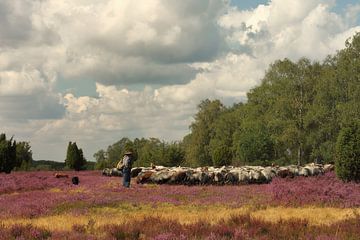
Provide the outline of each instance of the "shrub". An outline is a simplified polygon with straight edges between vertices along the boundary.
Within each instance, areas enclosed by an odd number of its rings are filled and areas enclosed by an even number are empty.
[[[336,157],[335,168],[337,176],[344,181],[351,181],[360,182],[360,122],[355,122],[341,129],[338,137],[336,147]]]

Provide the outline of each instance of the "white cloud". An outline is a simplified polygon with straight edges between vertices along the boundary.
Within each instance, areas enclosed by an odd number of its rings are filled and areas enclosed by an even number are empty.
[[[41,11],[44,22],[58,33],[66,50],[66,55],[61,57],[62,64],[55,69],[66,78],[80,79],[85,78],[93,78],[97,81],[107,84],[130,84],[137,83],[156,84],[183,83],[195,75],[194,70],[187,66],[187,62],[202,61],[208,61],[216,57],[224,46],[221,34],[214,18],[225,9],[226,4],[221,1],[206,0],[192,1],[169,1],[151,0],[141,3],[129,0],[120,1],[114,0],[100,1],[93,0],[89,1],[46,1],[42,4]],[[175,74],[168,74],[175,71]]]
[[[6,71],[0,72],[0,96],[11,96],[28,95],[33,94],[37,92],[46,88],[46,84],[44,79],[41,76],[40,72],[35,69],[31,69],[29,72],[24,69],[20,72],[12,71]]]
[[[108,86],[97,84],[98,97],[77,97],[71,94],[64,95],[64,101],[67,111],[65,117],[60,119],[45,122],[42,126],[37,128],[32,138],[35,143],[39,145],[49,145],[48,151],[43,151],[43,156],[50,157],[50,152],[57,152],[61,156],[65,153],[56,149],[56,142],[60,147],[64,142],[71,141],[75,141],[79,143],[80,147],[84,148],[86,156],[91,159],[92,154],[101,147],[104,147],[123,137],[158,137],[161,139],[170,140],[181,139],[188,131],[188,125],[195,107],[195,103],[183,104],[178,104],[172,101],[168,102],[162,102],[154,96],[156,91],[147,86],[143,91],[132,91],[125,89],[119,89],[113,86]]]
[[[12,125],[11,121],[16,121],[25,122],[30,119],[51,119],[61,117],[63,116],[65,110],[61,102],[62,100],[60,94],[56,94],[51,90],[54,79],[49,80],[39,71],[29,66],[25,66],[19,72],[11,70],[7,71],[0,71],[0,113],[1,111],[0,119],[6,119],[10,122],[4,126]]]

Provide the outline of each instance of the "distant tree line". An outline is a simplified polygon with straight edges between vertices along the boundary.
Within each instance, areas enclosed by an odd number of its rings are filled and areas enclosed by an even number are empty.
[[[47,160],[33,160],[31,166],[29,170],[32,171],[58,171],[67,170],[71,169],[64,163],[66,162],[62,162]],[[95,162],[89,161],[87,161],[85,166],[82,167],[82,169],[87,170],[94,170],[95,168]]]
[[[94,169],[95,163],[87,162],[84,156],[81,148],[78,148],[75,142],[74,143],[70,142],[67,151],[67,156],[65,162],[45,161],[46,160],[38,161],[34,161],[32,157],[32,151],[29,142],[16,142],[13,138],[7,139],[6,134],[2,133],[0,136],[0,173],[2,172],[9,173],[14,170],[18,171],[39,170],[64,170],[68,169],[81,170],[89,170]]]
[[[296,62],[286,59],[276,61],[269,66],[261,83],[247,93],[247,103],[238,103],[228,107],[223,105],[219,100],[204,100],[198,106],[198,110],[190,127],[190,133],[179,142],[167,143],[154,138],[129,140],[124,138],[110,146],[105,150],[101,150],[94,154],[97,168],[113,166],[123,153],[126,145],[130,145],[137,153],[138,160],[135,164],[145,166],[150,164],[200,166],[242,165],[246,164],[267,165],[272,163],[281,164],[303,164],[309,162],[321,162],[326,163],[335,161],[337,140],[340,132],[344,127],[352,124],[360,119],[360,33],[356,33],[351,39],[346,41],[346,48],[320,62],[312,62],[304,57]]]
[[[16,142],[13,138],[7,139],[6,134],[2,133],[0,136],[0,172],[10,173],[13,169],[20,170],[28,170],[30,167],[33,160],[32,157],[32,153],[31,148],[28,142]]]
[[[115,143],[111,145],[106,150],[100,150],[93,155],[96,160],[95,169],[101,169],[109,167],[114,167],[116,164],[123,156],[126,151],[132,151],[135,159],[134,166],[149,166],[152,164],[150,163],[167,166],[172,166],[183,165],[185,158],[185,150],[181,142],[172,142],[168,143],[160,140],[156,138],[151,138],[147,139],[143,138],[139,139],[139,138],[134,139],[133,141],[128,138],[123,138]]]

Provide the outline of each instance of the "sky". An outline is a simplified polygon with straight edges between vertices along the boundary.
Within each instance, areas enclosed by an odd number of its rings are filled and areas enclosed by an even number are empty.
[[[228,106],[240,102],[246,102],[246,93],[259,84],[267,68],[275,60],[288,58],[295,62],[302,57],[321,62],[326,56],[344,48],[344,42],[360,30],[360,2],[353,0],[272,0],[268,1],[252,0],[144,0],[140,1],[126,0],[0,0],[0,131],[17,140],[30,142],[35,160],[42,159],[64,161],[68,141],[77,142],[78,147],[82,148],[87,159],[93,161],[93,154],[124,137],[135,138],[154,137],[167,141],[181,140],[189,132],[189,128],[201,99],[219,99]]]

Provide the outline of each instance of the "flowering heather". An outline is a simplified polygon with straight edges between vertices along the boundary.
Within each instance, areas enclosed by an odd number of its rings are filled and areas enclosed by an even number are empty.
[[[340,239],[357,239],[360,235],[360,218],[343,221],[333,225],[327,226],[313,226],[304,221],[299,220],[295,221],[282,221],[275,223],[266,222],[252,218],[248,215],[242,216],[235,216],[226,221],[220,222],[216,225],[212,225],[205,222],[198,222],[191,224],[181,224],[175,221],[165,221],[159,218],[148,217],[138,221],[128,222],[122,225],[107,225],[93,231],[87,226],[74,226],[72,231],[63,232],[59,231],[49,232],[48,230],[27,225],[26,226],[16,225],[9,227],[0,226],[0,239],[151,239],[164,240],[177,239],[181,240],[188,239],[270,239],[317,239],[321,240]]]
[[[247,205],[272,205],[293,206],[312,205],[346,207],[360,207],[360,184],[344,183],[336,179],[334,173],[328,173],[324,175],[315,177],[299,177],[292,179],[275,178],[269,185],[213,186],[192,186],[152,185],[141,185],[133,184],[130,189],[121,188],[121,179],[117,177],[103,177],[100,172],[94,171],[90,172],[67,172],[70,178],[55,178],[51,172],[14,173],[9,175],[0,174],[0,211],[3,216],[19,216],[34,217],[45,214],[58,213],[65,210],[73,209],[78,212],[82,207],[85,211],[88,207],[122,203],[143,204],[151,204],[166,203],[178,205],[185,204],[201,205],[224,204],[235,207]],[[79,185],[72,185],[70,177],[77,175],[81,181]]]
[[[324,175],[313,177],[299,177],[291,179],[292,178],[275,178],[267,187],[267,192],[272,195],[273,204],[278,205],[291,206],[315,205],[341,207],[360,207],[360,184],[352,183],[345,183],[337,179],[334,172],[329,172]]]
[[[38,190],[43,190],[56,187],[57,188],[63,188],[70,185],[70,183],[64,179],[60,179],[54,178],[53,173],[49,172],[18,172],[11,174],[0,174],[0,194],[29,191]]]
[[[336,179],[334,172],[315,177],[280,178],[275,178],[270,184],[254,185],[199,186],[137,184],[133,182],[130,189],[121,188],[121,177],[103,177],[99,171],[76,172],[64,172],[69,178],[55,178],[53,172],[16,172],[8,175],[0,173],[0,239],[357,239],[356,236],[360,236],[359,229],[360,185],[352,183],[344,183]],[[297,209],[299,213],[314,213],[323,215],[310,218],[298,218],[292,215]],[[70,179],[74,176],[78,176],[80,180],[79,185],[73,185]],[[327,215],[337,217],[326,222],[319,222],[318,219],[325,219]]]
[[[85,190],[77,186],[71,185],[71,179],[65,178],[55,178],[51,172],[43,172],[21,173],[5,174],[0,174],[0,211],[2,216],[10,215],[13,216],[22,216],[33,217],[50,212],[56,205],[66,202],[70,203],[89,199],[90,197]],[[96,177],[90,173],[81,173],[83,180],[91,184]],[[94,187],[99,187],[99,185],[94,184]]]
[[[15,173],[8,175],[0,174],[0,212],[4,215],[34,217],[39,215],[48,214],[54,211],[59,212],[72,208],[77,210],[82,207],[86,209],[87,207],[121,203],[146,204],[168,203],[177,205],[182,204],[226,204],[235,206],[239,206],[256,202],[266,203],[267,196],[262,194],[264,192],[264,186],[260,185],[248,186],[197,186],[145,185],[138,185],[133,183],[131,189],[125,189],[121,187],[121,179],[117,177],[102,177],[100,172],[94,171],[92,172],[68,172],[70,178],[55,178],[51,172],[19,173]],[[72,185],[70,177],[75,175],[79,177],[80,181],[80,185]]]

